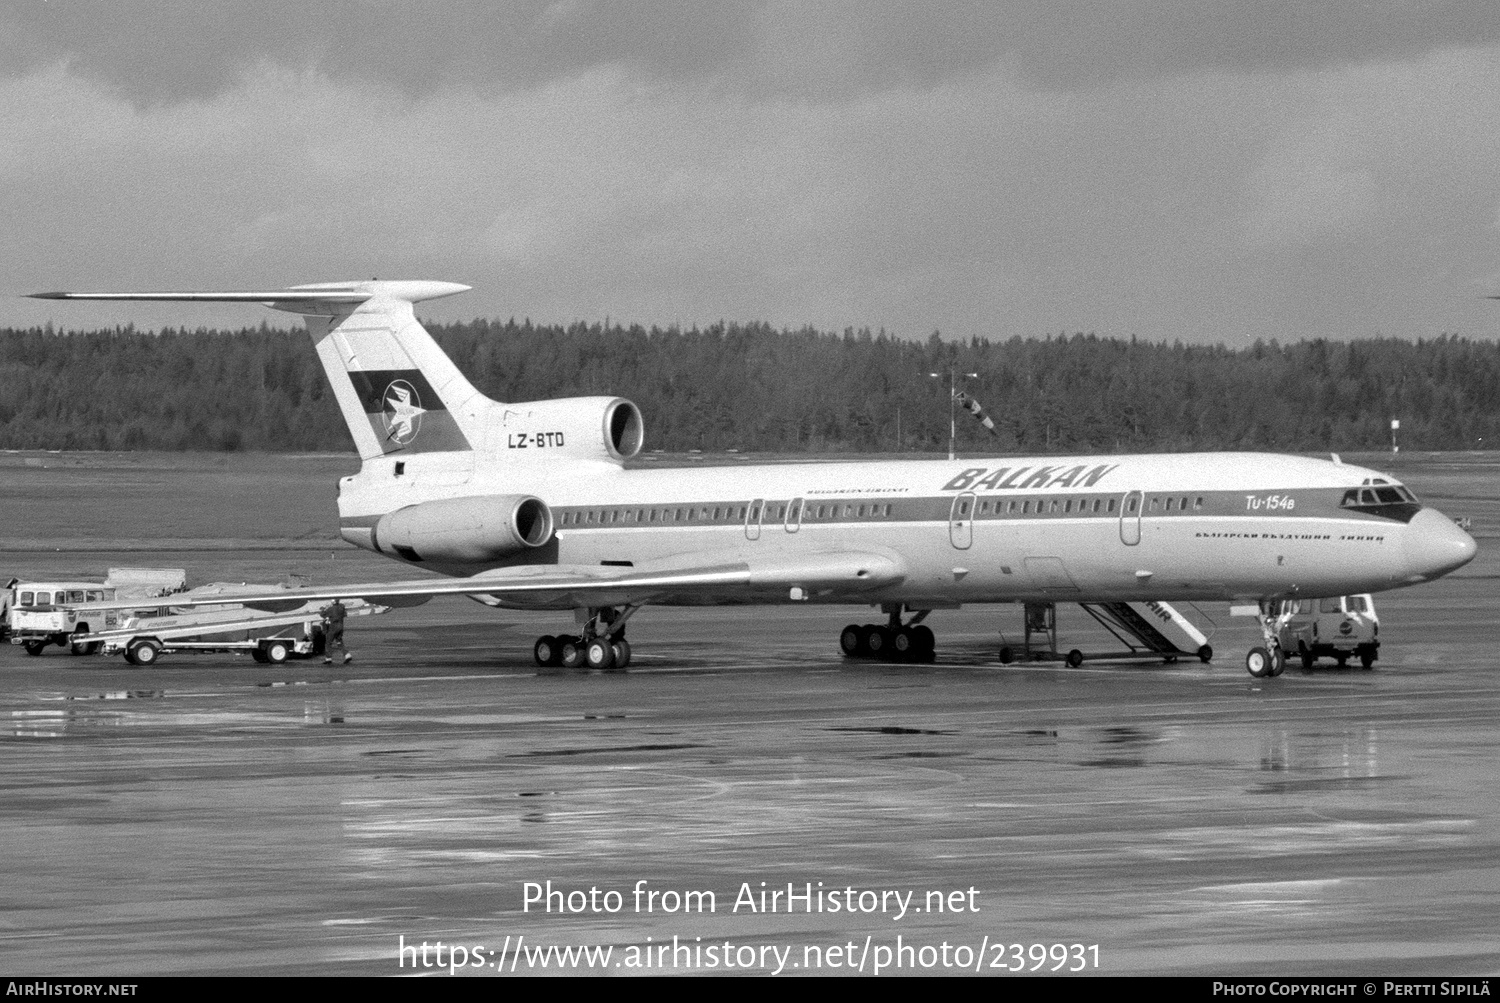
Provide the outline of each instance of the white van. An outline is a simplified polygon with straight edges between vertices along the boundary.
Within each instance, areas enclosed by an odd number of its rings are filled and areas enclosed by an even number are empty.
[[[1370,669],[1379,656],[1379,623],[1372,598],[1368,593],[1330,598],[1287,600],[1281,603],[1276,625],[1281,646],[1288,658],[1299,656],[1304,668],[1311,668],[1320,657],[1334,658],[1339,667],[1344,667],[1351,656],[1357,657],[1363,669]]]

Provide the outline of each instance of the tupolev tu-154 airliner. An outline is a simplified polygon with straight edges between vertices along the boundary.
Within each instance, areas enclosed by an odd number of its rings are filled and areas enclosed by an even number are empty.
[[[38,299],[252,302],[303,316],[362,460],[361,470],[339,483],[340,534],[347,542],[442,576],[424,580],[280,591],[242,601],[267,610],[338,598],[411,606],[437,595],[465,595],[496,608],[575,611],[579,634],[537,639],[537,663],[622,669],[631,659],[624,625],[642,606],[799,603],[879,605],[888,623],[845,627],[839,641],[846,654],[930,660],[935,636],[922,621],[932,611],[979,603],[1205,600],[1258,605],[1263,641],[1245,656],[1252,676],[1277,674],[1284,663],[1270,611],[1275,600],[1373,592],[1430,581],[1468,563],[1477,551],[1473,538],[1389,475],[1337,461],[1258,453],[965,458],[952,461],[821,462],[639,470],[625,465],[643,447],[644,418],[630,400],[600,396],[500,404],[477,391],[417,321],[412,304],[465,291],[465,285],[430,281],[372,281],[307,285],[272,291],[156,293],[40,293]]]

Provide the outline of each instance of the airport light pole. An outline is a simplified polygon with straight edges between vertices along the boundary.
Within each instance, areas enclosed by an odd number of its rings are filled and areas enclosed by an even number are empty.
[[[1390,424],[1392,447],[1392,453],[1395,454],[1399,452],[1399,447],[1397,443],[1397,432],[1400,427],[1400,423],[1399,419],[1392,419]]]
[[[948,459],[953,461],[956,457],[955,449],[956,431],[956,406],[959,396],[956,381],[958,377],[955,366],[950,365],[948,374],[950,382],[949,387],[950,411],[950,430]],[[978,378],[977,371],[961,374],[966,378]],[[929,372],[929,378],[940,378],[943,374],[939,372]]]

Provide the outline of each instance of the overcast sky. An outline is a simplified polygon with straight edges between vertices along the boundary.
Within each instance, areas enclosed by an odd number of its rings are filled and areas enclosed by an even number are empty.
[[[1216,3],[1124,0],[951,3],[466,2],[130,0],[13,0],[0,7],[0,196],[4,209],[0,325],[290,321],[263,308],[44,304],[15,294],[52,289],[244,289],[377,276],[461,280],[475,291],[424,309],[424,315],[695,324],[733,320],[998,338],[1078,331],[1242,345],[1256,338],[1497,336],[1500,286],[1500,6],[1492,0]]]

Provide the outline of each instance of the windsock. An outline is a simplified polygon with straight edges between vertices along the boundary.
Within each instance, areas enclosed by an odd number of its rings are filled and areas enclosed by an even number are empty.
[[[994,421],[988,415],[977,400],[966,393],[959,392],[958,401],[961,406],[970,413],[993,435],[998,436]]]

